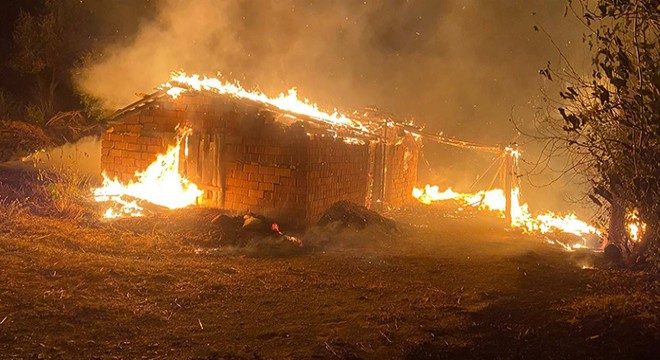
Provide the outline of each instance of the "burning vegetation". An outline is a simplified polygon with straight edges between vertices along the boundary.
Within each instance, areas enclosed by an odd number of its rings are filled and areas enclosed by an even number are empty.
[[[575,214],[559,215],[549,212],[534,217],[530,214],[527,203],[520,205],[520,195],[519,188],[512,188],[512,207],[511,226],[530,233],[538,232],[542,234],[555,231],[571,233],[580,236],[589,234],[600,235],[600,231],[577,218]],[[413,196],[422,203],[427,204],[443,201],[454,201],[464,206],[471,206],[483,210],[495,212],[504,219],[506,210],[506,198],[502,189],[495,189],[473,193],[456,193],[450,187],[441,193],[438,186],[426,185],[424,189],[418,188],[413,189]]]
[[[600,239],[601,231],[577,218],[575,214],[557,215],[550,211],[536,216],[532,215],[527,204],[522,202],[518,172],[518,163],[519,151],[512,148],[505,148],[493,163],[501,162],[493,180],[493,183],[499,176],[502,187],[473,193],[458,193],[449,188],[442,192],[439,191],[439,186],[426,185],[425,188],[413,188],[413,197],[424,204],[431,204],[435,202],[448,201],[456,202],[460,206],[468,206],[495,213],[499,216],[506,219],[512,228],[519,229],[526,233],[533,234],[566,233],[575,235],[579,242],[567,243],[555,237],[546,237],[548,243],[553,244],[557,243],[569,251],[580,248],[590,248],[594,250],[601,250],[603,241],[593,241],[593,238]],[[492,164],[482,176],[486,175]]]

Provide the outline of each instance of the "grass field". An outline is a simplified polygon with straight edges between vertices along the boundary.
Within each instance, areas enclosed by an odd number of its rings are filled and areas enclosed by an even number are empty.
[[[361,231],[349,229],[313,229],[296,234],[304,243],[303,248],[257,238],[232,247],[222,240],[211,221],[219,212],[211,209],[184,209],[143,218],[106,221],[99,219],[100,209],[80,201],[40,208],[27,201],[12,202],[8,195],[25,194],[33,188],[17,189],[16,176],[0,171],[4,197],[0,219],[0,358],[282,359],[497,358],[612,358],[660,358],[660,284],[657,275],[604,268],[593,253],[570,253],[519,233],[504,231],[497,220],[477,217],[449,218],[441,208],[417,208],[391,214],[398,222],[399,232],[388,234],[373,226]]]

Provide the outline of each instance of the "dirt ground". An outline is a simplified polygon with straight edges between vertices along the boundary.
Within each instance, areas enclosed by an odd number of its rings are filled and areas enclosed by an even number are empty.
[[[592,253],[568,253],[539,239],[503,230],[499,220],[480,217],[453,218],[441,208],[417,207],[392,214],[400,231],[388,233],[372,226],[363,230],[315,229],[296,234],[305,246],[257,240],[230,247],[209,224],[218,211],[206,209],[181,210],[141,219],[103,221],[94,216],[32,215],[5,202],[0,223],[0,358],[203,359],[381,359],[508,358],[589,359],[660,358],[660,282],[657,275],[604,268]]]

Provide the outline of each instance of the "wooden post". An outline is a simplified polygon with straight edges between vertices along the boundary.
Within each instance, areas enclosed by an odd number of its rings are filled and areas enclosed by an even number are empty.
[[[380,192],[380,196],[379,211],[383,211],[386,209],[385,205],[386,199],[387,177],[387,156],[388,146],[387,148],[388,142],[388,125],[386,120],[384,120],[383,125],[383,136],[384,140],[382,146],[382,179]]]
[[[387,177],[387,124],[385,123],[382,129],[383,140],[376,144],[375,156],[374,173],[372,192],[372,208],[376,211],[381,211],[385,210],[385,197]]]
[[[504,156],[505,166],[504,165],[505,177],[505,185],[504,192],[506,201],[505,218],[508,224],[510,225],[512,221],[512,184],[512,180],[513,154],[509,151],[507,151]]]
[[[506,158],[507,156],[504,147],[500,147],[503,154],[501,156],[501,162],[499,165],[498,171],[499,177],[500,189],[504,190],[506,186]]]
[[[222,208],[226,207],[225,206],[226,178],[226,164],[227,162],[225,154],[226,130],[222,129],[224,130],[218,135],[218,184],[219,188],[220,186],[218,204],[216,204]]]
[[[376,170],[379,167],[376,165],[377,157],[377,148],[378,144],[374,141],[369,141],[368,145],[368,177],[366,193],[365,202],[367,207],[371,209],[376,209],[376,205],[375,200],[377,196],[377,192],[375,188],[376,180],[377,179]]]

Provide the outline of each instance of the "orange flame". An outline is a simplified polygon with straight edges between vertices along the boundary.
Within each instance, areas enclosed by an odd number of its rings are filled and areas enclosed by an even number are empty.
[[[639,219],[637,212],[633,210],[633,212],[627,215],[627,222],[626,226],[631,240],[634,242],[638,242],[643,234],[646,230],[647,225]]]
[[[238,82],[234,83],[228,81],[224,82],[216,78],[210,78],[196,74],[188,75],[183,72],[176,72],[171,74],[170,80],[161,86],[168,89],[166,93],[175,98],[190,89],[197,91],[211,91],[220,94],[226,94],[270,105],[286,111],[311,117],[333,125],[349,127],[367,133],[371,133],[364,125],[340,113],[335,108],[332,113],[321,111],[315,103],[310,103],[308,99],[299,99],[295,88],[290,89],[286,94],[281,93],[276,97],[270,97],[262,92],[256,91],[249,91],[243,88]],[[185,85],[187,88],[181,87]]]
[[[99,202],[112,202],[111,206],[104,213],[104,218],[115,218],[125,216],[143,216],[144,210],[137,202],[141,200],[172,209],[181,208],[196,204],[196,199],[204,193],[196,185],[180,175],[179,170],[179,156],[181,149],[181,138],[175,146],[170,146],[165,154],[159,154],[156,160],[143,171],[135,173],[136,182],[132,180],[127,184],[122,183],[116,178],[111,180],[103,171],[103,186],[93,190],[95,200]]]
[[[512,190],[511,227],[520,228],[526,232],[543,234],[557,231],[570,233],[580,236],[588,234],[601,234],[597,229],[578,219],[574,213],[559,215],[549,212],[533,217],[527,204],[520,204],[519,198],[520,194],[519,188],[515,187]],[[425,204],[430,204],[438,201],[453,200],[466,205],[477,207],[482,210],[487,210],[496,212],[503,218],[506,207],[506,198],[502,189],[496,189],[474,193],[458,193],[449,188],[441,193],[438,186],[426,185],[425,189],[413,188],[413,197]]]
[[[413,189],[413,196],[419,201],[425,204],[430,204],[438,201],[453,200],[468,205],[476,206],[481,209],[496,211],[504,211],[506,204],[504,193],[501,189],[496,189],[485,191],[480,191],[474,194],[466,193],[458,193],[449,188],[440,193],[438,185],[432,186],[427,184],[424,189],[416,188]]]

